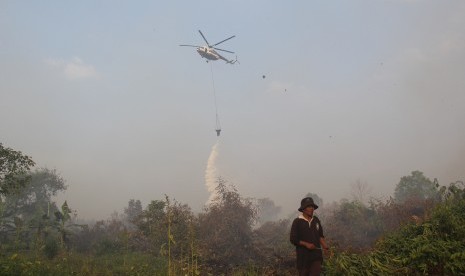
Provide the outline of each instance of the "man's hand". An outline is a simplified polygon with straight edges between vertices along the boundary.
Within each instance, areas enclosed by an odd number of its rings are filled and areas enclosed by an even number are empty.
[[[328,247],[324,247],[323,250],[324,257],[325,256],[330,258],[334,256],[334,252],[329,249]]]
[[[308,249],[311,250],[316,249],[316,246],[312,243],[307,242],[303,241],[299,242],[302,243],[300,244],[304,246]]]

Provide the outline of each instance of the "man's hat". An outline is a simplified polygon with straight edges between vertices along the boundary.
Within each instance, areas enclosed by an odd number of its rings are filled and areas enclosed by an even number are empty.
[[[301,200],[301,205],[298,211],[302,212],[303,210],[309,206],[313,206],[315,210],[316,209],[318,208],[318,205],[316,205],[311,197],[306,197]]]

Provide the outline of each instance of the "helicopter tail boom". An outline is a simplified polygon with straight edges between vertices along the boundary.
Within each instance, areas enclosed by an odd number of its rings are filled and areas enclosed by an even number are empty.
[[[239,63],[238,58],[237,60],[237,55],[236,58],[234,60],[226,61],[227,64],[235,64],[236,62]]]

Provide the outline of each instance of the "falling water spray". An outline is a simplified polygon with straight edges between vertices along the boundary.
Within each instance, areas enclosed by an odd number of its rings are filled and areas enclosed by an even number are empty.
[[[218,176],[217,169],[216,161],[218,154],[219,142],[218,140],[212,148],[209,158],[208,157],[207,165],[205,173],[205,184],[209,193],[210,193],[209,200],[208,198],[207,204],[211,203],[212,201],[216,196],[217,192],[216,193],[217,181]]]

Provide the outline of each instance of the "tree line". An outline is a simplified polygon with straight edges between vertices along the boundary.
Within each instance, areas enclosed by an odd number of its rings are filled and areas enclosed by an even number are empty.
[[[281,209],[269,198],[257,199],[243,197],[234,186],[222,178],[217,178],[217,197],[199,213],[194,213],[188,205],[178,202],[166,195],[161,199],[154,199],[145,206],[138,199],[130,199],[122,214],[90,224],[79,221],[75,210],[65,202],[59,207],[53,200],[55,195],[66,190],[65,181],[56,171],[42,168],[33,170],[35,164],[30,157],[0,144],[0,275],[7,275],[203,275],[294,275],[294,249],[289,241],[289,230],[294,214],[285,219],[275,220]],[[317,213],[322,221],[326,236],[331,246],[331,255],[325,257],[324,270],[327,275],[396,275],[403,274],[448,275],[465,273],[465,186],[460,181],[441,187],[436,179],[431,180],[418,170],[401,178],[389,200],[363,199],[363,185],[359,185],[359,196],[326,204],[317,194],[308,193],[320,207]]]

